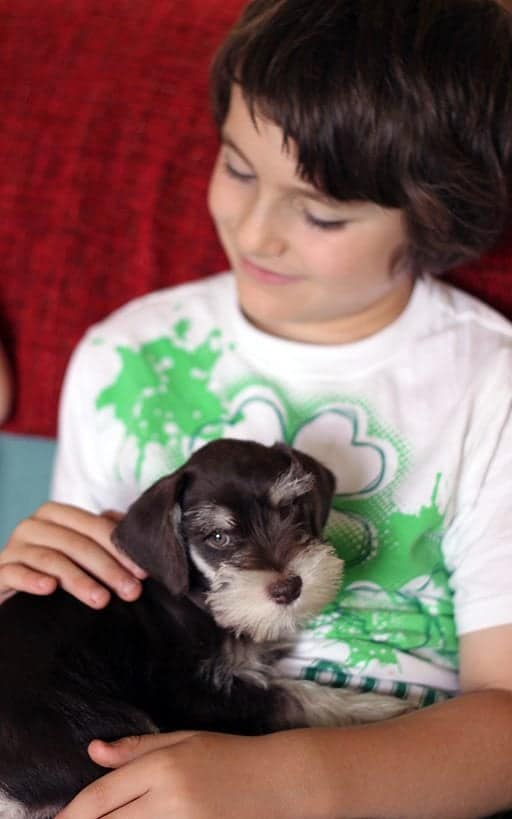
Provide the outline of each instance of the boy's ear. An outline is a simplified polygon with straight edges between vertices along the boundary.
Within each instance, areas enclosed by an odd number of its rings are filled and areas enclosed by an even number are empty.
[[[183,468],[174,473],[159,480],[145,491],[129,508],[125,516],[115,528],[112,534],[112,539],[115,545],[132,559],[152,577],[167,587],[173,595],[181,595],[189,589],[189,569],[186,551],[180,535],[181,506],[180,502],[187,475]]]

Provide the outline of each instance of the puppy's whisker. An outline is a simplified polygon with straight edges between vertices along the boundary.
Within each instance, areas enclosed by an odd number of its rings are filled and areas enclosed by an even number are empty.
[[[343,573],[343,565],[332,546],[316,541],[295,556],[290,562],[288,568],[289,572],[299,575],[302,579],[301,605],[307,617],[313,616],[333,600],[340,587]]]

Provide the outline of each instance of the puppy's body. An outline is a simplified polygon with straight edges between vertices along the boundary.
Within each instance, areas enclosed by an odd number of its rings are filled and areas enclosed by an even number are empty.
[[[329,472],[308,457],[282,447],[269,448],[248,442],[224,441],[214,442],[196,453],[185,467],[152,487],[131,508],[115,534],[118,544],[152,575],[138,601],[127,604],[114,597],[106,610],[94,611],[62,591],[43,598],[18,593],[0,607],[0,819],[43,819],[54,816],[82,787],[105,772],[89,759],[86,748],[92,738],[112,739],[132,734],[193,728],[255,735],[290,727],[344,724],[385,718],[405,711],[407,706],[394,699],[327,688],[314,683],[278,679],[275,665],[301,622],[332,599],[341,574],[341,562],[319,538],[334,485]]]
[[[182,729],[207,729],[248,734],[266,733],[281,727],[276,719],[278,690],[265,688],[250,680],[250,663],[238,670],[242,677],[234,677],[229,668],[229,650],[226,634],[206,612],[186,598],[176,603],[160,585],[148,580],[141,599],[129,605],[115,598],[104,611],[93,611],[62,591],[43,599],[20,594],[5,602],[1,619],[0,656],[5,658],[0,675],[0,782],[8,795],[34,808],[63,805],[91,780],[106,772],[90,761],[85,748],[93,738],[115,739],[125,735]],[[267,651],[263,644],[252,656],[255,672],[264,673]],[[13,650],[14,637],[22,627],[26,635],[22,650]]]

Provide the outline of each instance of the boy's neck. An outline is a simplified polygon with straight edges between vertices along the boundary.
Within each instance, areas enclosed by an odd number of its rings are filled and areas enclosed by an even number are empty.
[[[328,321],[317,323],[312,322],[303,324],[298,322],[280,323],[276,325],[254,321],[249,315],[249,321],[268,334],[291,341],[324,345],[336,345],[353,343],[372,336],[393,323],[406,308],[411,296],[414,285],[414,279],[408,275],[403,275],[389,291],[381,298],[363,310]]]

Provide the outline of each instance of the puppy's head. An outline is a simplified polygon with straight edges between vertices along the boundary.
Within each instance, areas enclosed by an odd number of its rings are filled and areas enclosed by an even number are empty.
[[[334,595],[340,581],[342,564],[332,549],[320,540],[334,490],[334,479],[331,472],[311,457],[280,444],[268,447],[249,441],[221,439],[199,449],[181,469],[150,487],[130,508],[115,532],[114,541],[152,576],[178,595],[190,590],[191,577],[198,578],[213,616],[219,624],[257,640],[276,639],[292,634],[300,622],[320,610]]]

